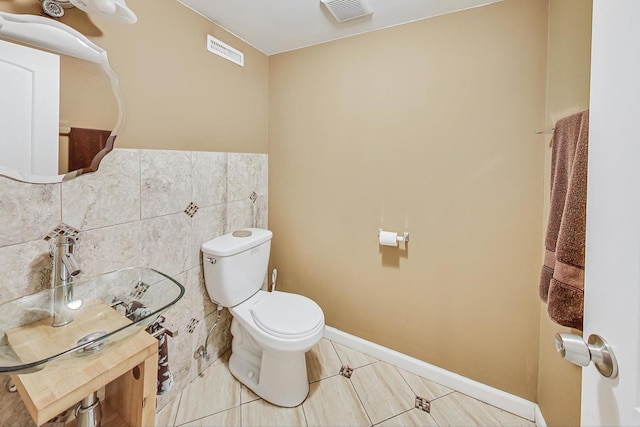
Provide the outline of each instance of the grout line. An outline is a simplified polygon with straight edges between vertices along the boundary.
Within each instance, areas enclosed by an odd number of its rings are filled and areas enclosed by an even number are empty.
[[[59,210],[59,222],[62,223],[63,221],[63,203],[64,205],[63,196],[63,189],[62,182],[59,183],[59,195],[60,199]]]
[[[139,203],[139,220],[142,220],[142,207],[143,203],[142,194],[142,151],[143,150],[139,149],[137,150],[138,154],[138,175]]]
[[[308,427],[309,423],[307,418],[305,409],[304,408],[304,402],[306,401],[306,397],[305,400],[300,406],[302,410],[303,416],[305,422],[305,426]]]
[[[351,378],[347,378],[348,381],[356,395],[364,412],[367,417],[369,421],[369,426],[373,426],[373,423],[371,418],[364,404],[363,403],[361,398],[354,384],[353,383]]]
[[[176,412],[171,423],[172,426],[176,426],[178,416],[182,401],[183,394],[184,388],[177,397],[179,399],[178,402],[178,406],[176,410]]]
[[[339,359],[342,366],[343,364],[343,367],[345,363],[340,356],[340,354],[335,347],[335,346],[332,340],[327,339],[331,345]]]
[[[180,405],[182,402],[182,391],[179,392],[181,393],[177,395],[174,399],[178,399],[178,405],[176,408],[176,412],[170,420],[169,418],[169,425],[174,426],[176,425],[176,421],[178,421],[178,413],[180,410]],[[160,407],[161,410],[165,408],[171,404],[171,400],[168,403],[161,408]],[[158,415],[157,411],[155,415]],[[157,424],[158,420],[156,420]]]
[[[443,395],[436,397],[429,401],[429,402],[433,402],[446,396],[448,396],[452,394],[458,392],[455,390],[451,390],[450,392],[446,393]],[[471,397],[472,399],[477,400],[479,400],[472,397]],[[468,397],[470,397],[469,395]]]
[[[239,412],[240,426],[243,426],[243,419],[242,412],[243,414],[242,408],[243,404],[242,399],[242,389],[243,385],[244,384],[240,383],[239,392],[239,400],[240,404],[238,407]]]
[[[321,381],[327,379],[332,378],[336,376],[340,376],[340,374],[338,372],[337,374],[333,374],[326,377],[320,378],[316,380],[308,382],[310,383],[308,384],[313,384]]]
[[[424,397],[419,395],[419,393],[415,390],[413,388],[402,374],[400,371],[401,369],[394,365],[392,365],[396,370],[401,377],[415,395],[417,397]],[[455,392],[455,390],[451,389],[450,390],[450,391],[440,396],[435,397],[429,400],[429,403]],[[429,380],[416,374],[412,374],[424,379],[428,381],[431,381]],[[435,383],[439,385],[441,384]]]
[[[179,400],[174,414],[170,417],[169,421],[169,425],[173,427],[175,427],[180,407],[181,400],[182,394],[182,390],[177,397],[176,395],[175,399]],[[156,416],[155,422],[157,423],[158,422],[157,417]],[[168,403],[163,409],[167,407]],[[157,396],[156,398],[156,404],[157,402]],[[157,411],[155,415],[157,416]]]
[[[374,426],[378,425],[385,422],[397,417],[401,415],[411,411],[416,408],[410,408],[406,410],[392,416],[386,419],[384,419],[380,421],[376,424]]]
[[[398,373],[405,383],[414,394],[417,398],[418,394],[417,391],[413,389],[413,388],[402,374],[397,366],[392,365],[395,369],[397,373]],[[428,401],[431,402],[431,401],[432,400]],[[433,400],[435,400],[434,398]]]

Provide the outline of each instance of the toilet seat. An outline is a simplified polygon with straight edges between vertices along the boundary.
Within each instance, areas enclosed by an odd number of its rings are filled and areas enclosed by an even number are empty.
[[[250,312],[256,326],[269,335],[287,339],[301,338],[317,330],[320,324],[324,322],[324,317],[321,308],[313,301],[301,295],[281,292],[271,292],[251,307]]]

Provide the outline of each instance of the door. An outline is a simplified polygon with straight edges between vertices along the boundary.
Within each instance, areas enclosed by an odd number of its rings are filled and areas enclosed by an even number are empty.
[[[603,337],[611,346],[618,361],[619,374],[615,380],[603,378],[592,365],[583,369],[581,424],[589,426],[640,426],[640,159],[640,0],[594,0],[593,15],[589,160],[587,208],[587,230],[585,270],[585,310],[584,333],[585,338],[594,333]]]
[[[59,56],[13,43],[0,40],[0,92],[3,100],[0,104],[0,157],[5,165],[12,165],[13,169],[34,175],[54,176],[58,174],[59,110]]]

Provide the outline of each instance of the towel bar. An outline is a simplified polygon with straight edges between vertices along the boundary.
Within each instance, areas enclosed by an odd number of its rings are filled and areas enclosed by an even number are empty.
[[[552,128],[537,129],[535,130],[535,134],[553,134],[555,129],[554,127],[550,127]]]

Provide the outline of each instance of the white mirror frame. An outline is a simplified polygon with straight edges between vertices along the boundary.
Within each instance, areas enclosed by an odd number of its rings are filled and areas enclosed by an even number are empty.
[[[85,36],[71,27],[49,18],[33,15],[27,15],[13,14],[0,11],[0,37],[16,41],[47,50],[58,54],[67,55],[101,65],[105,72],[111,78],[111,86],[118,108],[118,117],[109,139],[114,140],[124,125],[125,111],[124,101],[120,91],[118,78],[109,64],[106,51],[92,42]],[[53,176],[38,176],[27,174],[5,166],[0,166],[0,174],[16,180],[34,183],[53,183],[66,181],[82,174],[97,170],[98,165],[91,165],[91,167]],[[106,148],[96,156],[97,163],[113,148],[113,144],[107,144]]]

